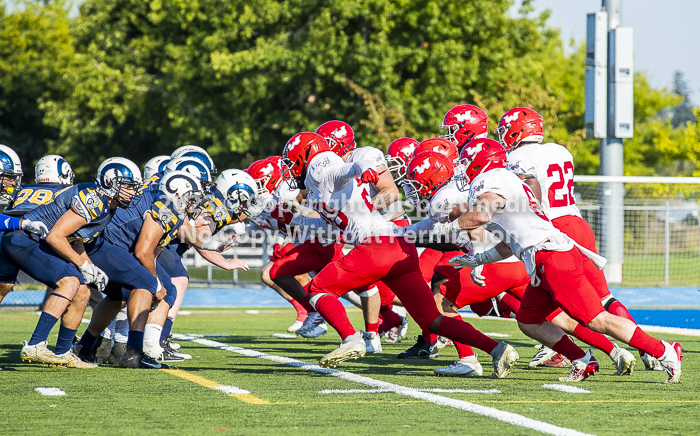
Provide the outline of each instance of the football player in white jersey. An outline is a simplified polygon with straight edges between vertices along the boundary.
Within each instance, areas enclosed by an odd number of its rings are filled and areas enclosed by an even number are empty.
[[[537,112],[529,108],[519,107],[507,111],[501,118],[496,131],[501,143],[508,152],[508,167],[530,187],[540,203],[543,211],[555,227],[587,249],[597,253],[594,234],[588,222],[583,219],[579,210],[575,203],[574,190],[574,167],[573,156],[565,147],[555,143],[543,143],[543,120]],[[625,306],[613,297],[608,288],[604,274],[590,262],[585,262],[584,266],[589,280],[596,290],[607,311],[635,322]],[[641,354],[646,366],[656,364],[650,356]],[[605,350],[608,355],[613,351],[611,343]]]
[[[401,195],[390,171],[384,155],[378,148],[367,146],[357,148],[353,128],[343,121],[333,120],[320,125],[316,132],[325,139],[331,149],[347,163],[352,163],[362,160],[370,161],[374,163],[378,176],[377,183],[370,183],[368,187],[372,205],[388,220],[401,227],[409,226],[410,222],[401,204]],[[406,318],[400,316],[392,310],[395,295],[385,284],[378,282],[354,291],[360,295],[365,321],[365,329],[369,337],[368,348],[374,350],[375,346],[380,349],[382,344],[378,341],[381,314],[382,324],[385,330],[401,326],[406,329]]]
[[[332,225],[354,248],[345,256],[329,264],[311,281],[309,300],[322,315],[338,332],[343,340],[341,346],[321,359],[320,366],[334,367],[346,360],[365,356],[366,346],[362,332],[356,332],[348,320],[345,310],[337,298],[350,290],[382,280],[404,303],[407,310],[421,327],[430,326],[431,331],[476,347],[490,353],[493,358],[494,376],[499,378],[507,376],[518,357],[514,348],[504,342],[499,343],[481,333],[468,323],[452,318],[443,317],[436,307],[429,288],[422,280],[418,265],[418,256],[415,246],[403,237],[395,237],[403,234],[403,230],[386,220],[371,203],[367,183],[377,183],[378,176],[373,162],[360,160],[348,165],[334,153],[320,136],[309,131],[294,135],[287,144],[283,153],[285,170],[294,183],[303,183],[308,189],[308,200],[320,214],[323,221]],[[323,227],[324,223],[295,216],[289,219],[289,224],[310,227]]]
[[[281,259],[290,251],[305,241],[301,240],[295,240],[285,233],[285,227],[280,228],[276,219],[269,212],[272,208],[267,207],[258,216],[249,218],[252,222],[262,229],[280,232],[273,246],[273,254],[268,264],[264,266],[261,272],[261,278],[264,283],[273,289],[292,305],[297,313],[295,322],[286,330],[291,333],[297,332],[302,326],[308,315],[307,309],[299,302],[270,278],[270,271],[277,259]],[[296,202],[300,196],[300,189],[290,189],[287,183],[283,183],[281,170],[275,156],[257,161],[248,166],[247,172],[255,181],[257,185],[257,195],[262,198],[271,195],[273,201],[277,203]],[[294,277],[302,288],[308,284],[309,278],[307,272]],[[306,296],[305,292],[299,296],[302,301]]]
[[[642,350],[657,358],[669,375],[667,382],[677,382],[680,376],[682,349],[680,344],[660,341],[648,335],[631,321],[605,311],[597,294],[584,271],[584,258],[587,257],[602,267],[604,259],[581,246],[554,227],[549,219],[541,210],[537,199],[530,188],[506,168],[506,149],[494,140],[483,140],[479,147],[474,147],[465,175],[470,185],[469,193],[472,204],[467,212],[454,221],[432,230],[437,234],[473,229],[484,226],[486,230],[496,233],[503,242],[481,254],[459,256],[452,261],[471,268],[495,262],[514,254],[525,263],[531,282],[526,290],[516,318],[520,328],[525,334],[572,359],[572,372],[564,381],[580,381],[595,370],[597,365],[590,350],[586,353],[573,343],[559,327],[547,321],[547,317],[559,307],[580,324]]]
[[[517,258],[512,256],[493,265],[483,268],[457,270],[454,275],[432,290],[437,306],[443,315],[461,318],[456,309],[486,301],[491,302],[505,292],[509,292],[518,305],[529,280],[525,268]],[[449,215],[458,206],[468,202],[468,193],[459,189],[453,178],[454,172],[452,163],[444,154],[428,151],[414,156],[408,167],[404,187],[408,199],[414,203],[430,200],[428,212],[430,219],[437,223],[445,223],[450,221]],[[482,369],[471,347],[455,342],[459,357],[458,361],[446,368],[436,368],[435,372],[442,375],[460,375],[472,377],[481,375]],[[449,235],[447,241],[466,252],[473,246],[474,252],[482,252],[496,245],[501,240],[483,235],[483,231],[471,237],[467,231]],[[409,357],[413,348],[425,348],[430,343],[422,339],[431,334],[424,330],[416,345],[403,353],[398,358]],[[473,240],[478,235],[483,241]],[[434,336],[431,341],[438,340]]]

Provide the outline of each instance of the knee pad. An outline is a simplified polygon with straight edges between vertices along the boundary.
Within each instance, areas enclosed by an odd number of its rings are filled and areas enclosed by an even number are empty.
[[[324,293],[320,293],[310,296],[309,301],[309,302],[314,309],[316,309],[316,305],[319,299],[323,297],[324,296],[330,296],[330,294]]]
[[[611,294],[601,300],[601,304],[602,303],[605,310],[605,311],[609,311],[610,306],[614,303],[618,301]]]
[[[367,290],[367,291],[360,292],[358,295],[361,297],[363,297],[367,298],[372,296],[378,293],[379,291],[378,287],[377,286],[373,286],[372,288]]]

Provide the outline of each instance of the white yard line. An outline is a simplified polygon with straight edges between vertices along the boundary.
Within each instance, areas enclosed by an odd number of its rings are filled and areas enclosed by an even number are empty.
[[[218,386],[214,386],[213,389],[228,394],[250,394],[250,392],[246,390],[239,388],[235,386],[230,386],[220,385]]]
[[[568,385],[556,384],[544,384],[542,387],[546,389],[550,389],[567,393],[591,393],[591,391],[573,386]]]
[[[412,388],[378,380],[372,378],[334,369],[322,368],[317,365],[281,356],[273,355],[230,345],[189,335],[173,334],[174,338],[178,340],[188,340],[203,345],[232,352],[249,357],[253,357],[267,360],[314,372],[326,374],[379,389],[384,389],[395,393],[445,406],[463,410],[476,414],[489,417],[517,426],[531,429],[547,434],[567,436],[582,436],[587,434],[579,431],[558,426],[513,413],[456,399],[449,398]]]
[[[423,392],[455,393],[468,393],[491,394],[497,394],[502,392],[495,389],[484,390],[464,389],[452,389],[430,388],[422,388],[416,390]],[[322,390],[318,392],[321,394],[345,394],[366,393],[370,394],[377,393],[382,393],[393,392],[393,390],[387,389],[333,389],[329,390]]]
[[[42,395],[47,396],[65,396],[66,394],[64,391],[59,388],[53,387],[38,387],[34,389],[36,390],[35,391]]]

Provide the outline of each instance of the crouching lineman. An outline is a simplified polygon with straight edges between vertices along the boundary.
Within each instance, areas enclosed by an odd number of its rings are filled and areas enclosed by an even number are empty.
[[[678,343],[670,343],[652,338],[629,320],[605,311],[597,294],[584,271],[586,256],[602,268],[603,259],[578,244],[554,227],[548,217],[541,211],[539,203],[529,187],[506,168],[506,151],[500,143],[488,140],[475,149],[465,172],[470,186],[469,196],[474,203],[465,214],[433,231],[444,234],[483,226],[489,231],[498,234],[503,242],[484,253],[455,257],[454,263],[474,268],[500,260],[513,254],[524,262],[532,281],[525,292],[516,318],[521,329],[525,334],[560,352],[573,362],[571,381],[582,379],[597,366],[591,352],[584,352],[569,339],[560,328],[546,320],[558,307],[579,323],[597,332],[608,335],[656,357],[669,375],[667,382],[678,382],[681,372],[682,346]]]
[[[309,190],[308,199],[321,216],[322,220],[334,226],[355,247],[345,256],[332,262],[315,277],[310,286],[309,300],[321,314],[338,332],[343,340],[341,346],[322,358],[319,364],[324,367],[334,367],[347,360],[364,356],[366,347],[362,332],[355,332],[338,297],[351,290],[382,280],[404,303],[407,310],[422,328],[428,326],[432,332],[474,346],[491,354],[493,358],[494,377],[506,377],[519,356],[514,348],[504,342],[499,343],[486,336],[464,321],[443,317],[436,307],[429,288],[422,279],[418,264],[418,256],[415,246],[402,237],[403,230],[386,220],[369,201],[368,184],[379,180],[372,162],[361,160],[348,164],[330,150],[324,139],[313,133],[305,132],[296,135],[286,144],[283,155],[286,176],[305,184]],[[325,226],[316,220],[295,216],[288,219],[290,224],[310,228]]]
[[[97,366],[82,361],[73,354],[70,348],[77,328],[80,323],[90,295],[86,284],[93,284],[100,290],[104,289],[108,281],[106,274],[92,263],[85,251],[84,244],[92,242],[105,228],[113,216],[115,209],[128,206],[141,180],[139,168],[129,160],[121,158],[110,158],[103,162],[98,169],[96,183],[86,183],[73,186],[61,192],[49,203],[42,205],[25,215],[26,219],[42,221],[49,230],[45,241],[30,237],[24,232],[11,232],[4,235],[1,242],[2,255],[7,262],[2,280],[14,280],[20,269],[38,281],[56,289],[47,301],[31,339],[24,344],[19,357],[26,361],[53,364],[81,368],[91,368]],[[52,353],[47,347],[47,337],[60,316],[62,320],[55,349]]]

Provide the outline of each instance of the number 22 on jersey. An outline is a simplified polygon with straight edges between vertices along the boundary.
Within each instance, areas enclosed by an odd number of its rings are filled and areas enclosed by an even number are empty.
[[[550,207],[563,207],[576,204],[573,193],[574,185],[574,167],[572,161],[565,161],[563,167],[555,163],[548,166],[547,173],[547,177],[555,177],[558,179],[550,185],[547,195]]]

